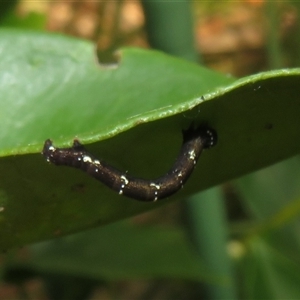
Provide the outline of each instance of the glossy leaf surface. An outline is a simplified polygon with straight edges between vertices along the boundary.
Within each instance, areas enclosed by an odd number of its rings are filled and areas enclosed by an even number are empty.
[[[183,189],[171,199],[178,199],[228,180],[261,168],[296,154],[300,151],[300,144],[296,142],[300,133],[299,122],[300,102],[297,91],[300,74],[299,70],[281,70],[257,75],[237,81],[193,64],[153,51],[137,49],[119,50],[119,64],[112,66],[105,66],[98,63],[91,43],[56,35],[6,30],[0,30],[0,89],[1,93],[0,114],[2,129],[0,133],[0,190],[1,220],[0,239],[3,248],[48,238],[111,222],[156,207],[161,204],[146,204],[122,197],[80,171],[64,167],[57,167],[47,164],[40,154],[45,139],[51,138],[56,146],[70,146],[74,138],[78,138],[89,150],[122,170],[138,177],[152,178],[160,176],[170,168],[179,150],[182,140],[181,131],[192,124],[207,123],[218,131],[219,140],[218,145],[203,154],[194,173]]]

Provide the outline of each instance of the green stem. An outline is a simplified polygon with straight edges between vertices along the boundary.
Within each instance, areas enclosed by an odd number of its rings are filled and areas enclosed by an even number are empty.
[[[189,199],[184,203],[188,221],[187,231],[193,242],[199,257],[204,260],[211,271],[219,278],[225,278],[225,281],[220,279],[220,284],[213,285],[207,282],[203,286],[206,294],[209,299],[236,299],[234,281],[232,276],[231,263],[226,251],[227,235],[228,230],[227,225],[224,206],[219,188],[215,188],[203,193]],[[146,18],[146,25],[148,37],[151,46],[169,53],[192,61],[197,62],[199,57],[194,46],[193,20],[189,1],[147,1],[142,1]]]
[[[205,299],[236,299],[236,296],[231,264],[226,248],[228,236],[228,231],[224,205],[221,189],[219,188],[213,188],[192,197],[190,197],[185,203],[185,211],[188,218],[188,230],[192,241],[199,255],[206,265],[210,273],[221,279],[218,284],[212,284],[206,283],[204,287],[205,293]]]
[[[191,16],[190,6],[190,2],[185,0],[177,1],[159,1],[143,0],[142,2],[146,18],[146,28],[149,42],[152,47],[173,55],[181,57],[191,61],[198,61],[198,55],[194,47],[194,43],[193,20]]]
[[[279,41],[279,11],[276,4],[278,4],[273,1],[268,0],[266,4],[266,13],[268,18],[269,24],[267,39],[267,48],[269,63],[269,69],[278,69],[283,67],[282,54],[282,53]]]

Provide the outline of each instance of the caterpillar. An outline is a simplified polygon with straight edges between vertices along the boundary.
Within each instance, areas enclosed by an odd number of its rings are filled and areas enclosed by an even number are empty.
[[[95,157],[85,149],[85,148],[76,138],[71,148],[58,148],[54,147],[52,142],[49,138],[45,141],[42,153],[48,162],[58,166],[62,165],[80,169],[120,194],[141,201],[156,201],[170,196],[182,188],[185,182],[187,181],[193,170],[203,149],[209,148],[215,145],[217,141],[217,134],[215,130],[204,126],[195,129],[192,124],[189,129],[183,131],[183,142],[178,156],[170,170],[164,175],[156,179],[152,180],[134,177],[115,168],[104,161]]]

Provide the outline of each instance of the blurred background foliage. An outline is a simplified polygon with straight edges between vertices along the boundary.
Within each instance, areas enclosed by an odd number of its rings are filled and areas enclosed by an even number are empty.
[[[289,160],[207,191],[190,199],[165,206],[155,211],[118,223],[52,241],[37,244],[11,251],[1,256],[2,281],[0,285],[0,299],[224,299],[296,299],[300,298],[300,238],[299,212],[300,208],[300,161],[298,156]],[[176,4],[168,2],[119,0],[115,1],[45,1],[23,1],[0,2],[0,26],[57,32],[95,41],[101,62],[113,60],[113,51],[124,45],[147,48],[152,47],[198,62],[214,70],[240,77],[276,68],[298,67],[300,63],[299,34],[299,3],[292,1],[193,1],[180,1]]]

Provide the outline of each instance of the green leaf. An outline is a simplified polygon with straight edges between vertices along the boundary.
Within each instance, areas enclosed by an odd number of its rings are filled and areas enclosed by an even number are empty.
[[[243,194],[242,198],[247,206],[248,205],[253,215],[260,220],[270,217],[279,212],[289,203],[300,197],[300,187],[299,183],[300,179],[300,156],[295,157],[254,173],[243,177],[235,181],[235,183],[239,190]],[[295,212],[295,208],[293,208],[291,212]]]
[[[299,263],[291,260],[284,256],[279,252],[263,240],[265,239],[255,238],[248,243],[249,250],[241,263],[241,269],[244,273],[244,289],[245,293],[242,298],[253,299],[298,299],[300,292],[299,284],[300,280],[299,269]]]
[[[252,228],[252,234],[263,234],[268,237],[268,242],[275,247],[285,255],[296,257],[300,250],[300,240],[298,230],[300,223],[299,219],[300,209],[300,188],[299,184],[300,178],[300,162],[299,155],[295,157],[255,173],[243,177],[237,180],[236,184],[238,188],[245,205],[249,207],[252,215],[255,219],[259,221],[256,227]]]
[[[209,283],[228,285],[228,278],[213,273],[191,248],[184,232],[177,228],[165,228],[161,226],[136,226],[123,221],[100,228],[58,239],[54,241],[39,243],[28,248],[28,256],[22,263],[19,258],[19,265],[14,262],[16,266],[23,266],[38,271],[60,275],[70,275],[93,279],[120,280],[138,278],[177,278],[193,280],[203,280]]]
[[[0,89],[1,93],[0,114],[2,129],[0,133],[0,208],[0,235],[1,247],[5,248],[52,237],[107,223],[157,207],[166,201],[153,204],[146,204],[122,197],[80,171],[47,164],[40,154],[45,139],[51,138],[56,146],[70,146],[76,136],[89,150],[122,170],[139,177],[152,178],[165,173],[172,164],[179,150],[182,139],[181,131],[193,122],[197,124],[205,122],[217,130],[219,138],[219,144],[203,154],[193,175],[182,190],[171,199],[178,199],[230,179],[258,169],[298,153],[300,149],[300,144],[295,142],[299,135],[299,119],[300,101],[298,95],[299,70],[283,70],[264,73],[237,81],[191,63],[154,51],[138,49],[124,49],[119,52],[119,64],[114,66],[99,65],[91,43],[62,36],[32,32],[0,30]]]
[[[240,270],[246,274],[243,278],[245,290],[244,298],[263,299],[279,299],[286,298],[290,299],[297,298],[299,294],[299,262],[300,240],[299,236],[300,192],[299,182],[300,178],[300,163],[299,156],[293,158],[277,164],[273,166],[248,175],[235,181],[245,205],[250,208],[251,218],[258,220],[256,226],[252,226],[250,238],[247,239],[251,248],[245,259],[247,262],[246,269]]]

